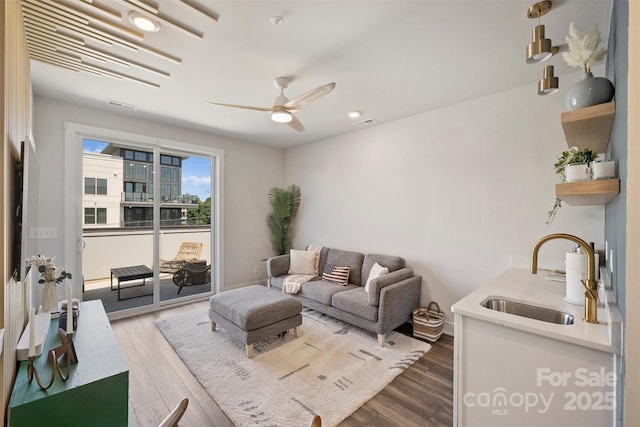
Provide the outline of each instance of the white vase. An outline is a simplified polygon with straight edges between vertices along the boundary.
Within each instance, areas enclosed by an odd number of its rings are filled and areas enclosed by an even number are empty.
[[[57,286],[56,282],[51,281],[49,282],[45,282],[43,289],[43,296],[42,309],[46,312],[50,312],[58,307],[58,293]]]

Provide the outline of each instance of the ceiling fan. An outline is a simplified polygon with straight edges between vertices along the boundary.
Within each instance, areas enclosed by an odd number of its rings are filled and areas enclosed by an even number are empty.
[[[283,77],[279,77],[274,80],[275,87],[280,89],[280,93],[275,99],[274,106],[269,108],[211,102],[209,104],[268,112],[272,120],[279,123],[286,123],[292,128],[301,132],[305,130],[304,125],[292,114],[309,105],[317,99],[329,93],[334,89],[336,84],[334,82],[318,87],[303,94],[290,101],[284,94],[284,90],[290,85],[290,79]]]

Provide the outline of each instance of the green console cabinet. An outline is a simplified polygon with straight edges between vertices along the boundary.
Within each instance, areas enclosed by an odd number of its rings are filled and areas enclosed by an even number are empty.
[[[80,302],[77,330],[73,337],[78,363],[72,365],[69,379],[65,383],[58,375],[52,386],[47,391],[42,391],[34,378],[32,382],[27,381],[27,361],[21,361],[8,407],[8,423],[10,427],[25,426],[62,426],[66,427],[79,426],[128,426],[128,367],[114,334],[101,301]],[[36,359],[36,366],[44,384],[48,384],[51,374],[52,364],[46,360],[47,351],[61,344],[58,334],[58,319],[52,319],[47,338],[44,346],[45,352]],[[64,357],[60,359],[64,372],[66,365]]]

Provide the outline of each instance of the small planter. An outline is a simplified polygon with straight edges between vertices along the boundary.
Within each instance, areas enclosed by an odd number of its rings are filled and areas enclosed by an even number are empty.
[[[568,182],[577,182],[586,181],[590,179],[589,167],[587,163],[573,163],[565,166],[566,180]]]
[[[591,166],[594,180],[615,178],[615,161],[604,161],[600,162],[594,162]]]

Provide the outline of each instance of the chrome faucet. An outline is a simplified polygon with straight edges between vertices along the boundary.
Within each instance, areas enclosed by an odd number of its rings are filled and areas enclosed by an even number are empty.
[[[583,240],[575,236],[567,234],[558,233],[545,236],[538,240],[532,249],[531,262],[531,274],[537,274],[538,252],[541,246],[549,240],[558,239],[565,239],[573,242],[581,246],[587,255],[587,280],[580,280],[585,288],[585,312],[584,321],[590,323],[598,323],[597,316],[598,295],[597,286],[597,282],[595,279],[595,257],[594,252],[589,245]]]

